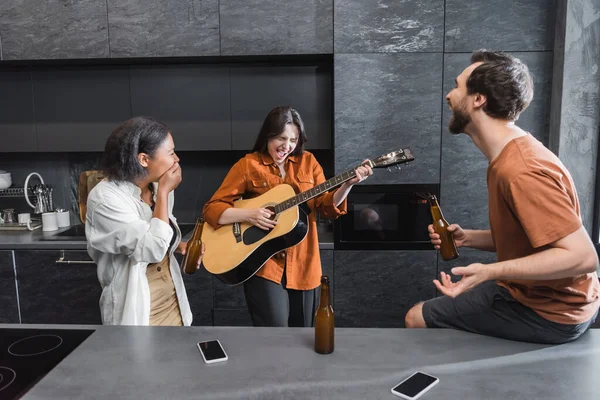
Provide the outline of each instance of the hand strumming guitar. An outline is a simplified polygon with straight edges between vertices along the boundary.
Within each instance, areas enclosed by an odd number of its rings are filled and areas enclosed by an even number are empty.
[[[274,228],[277,223],[277,221],[269,219],[273,213],[273,212],[265,208],[246,209],[246,217],[243,219],[247,222],[261,229],[265,230],[269,230]]]

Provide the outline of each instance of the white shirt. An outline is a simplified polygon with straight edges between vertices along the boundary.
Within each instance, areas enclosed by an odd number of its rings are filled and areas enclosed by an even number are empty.
[[[168,250],[170,261],[170,270],[174,284],[184,325],[191,326],[192,316],[179,265],[173,254],[181,239],[181,233],[172,212],[174,201],[173,191],[168,196],[169,218],[175,228],[176,240],[169,250],[173,230],[169,224],[157,218],[153,218],[151,209],[141,198],[141,188],[130,182],[116,182],[104,180],[94,187],[87,198],[86,231],[88,253],[98,266],[97,271],[102,290],[100,305],[103,324],[112,325],[149,325],[151,301],[146,271],[149,263],[161,262]]]

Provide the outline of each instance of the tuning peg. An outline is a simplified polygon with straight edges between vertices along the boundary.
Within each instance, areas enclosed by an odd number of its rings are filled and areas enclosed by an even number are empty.
[[[402,169],[401,168],[398,164],[394,166],[396,167],[395,168],[398,170]]]
[[[390,168],[391,167],[387,167],[387,171],[391,173],[392,172]]]

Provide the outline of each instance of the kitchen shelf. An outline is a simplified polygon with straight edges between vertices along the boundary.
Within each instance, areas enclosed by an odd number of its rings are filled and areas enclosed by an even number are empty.
[[[21,187],[9,187],[11,188],[4,189],[0,189],[0,197],[24,197],[24,191],[25,189]],[[31,201],[37,201],[36,196],[34,196],[33,192],[32,187],[28,187],[28,195]]]

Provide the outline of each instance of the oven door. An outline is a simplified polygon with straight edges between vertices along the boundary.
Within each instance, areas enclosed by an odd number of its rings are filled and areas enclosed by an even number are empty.
[[[428,202],[416,194],[420,193],[432,193],[439,197],[439,185],[429,184],[416,185],[412,184],[404,185],[360,185],[354,186],[348,196],[347,214],[337,219],[334,234],[335,249],[360,250],[375,250],[379,249],[394,250],[429,250],[434,248],[430,242],[427,227],[431,222],[431,216]]]

